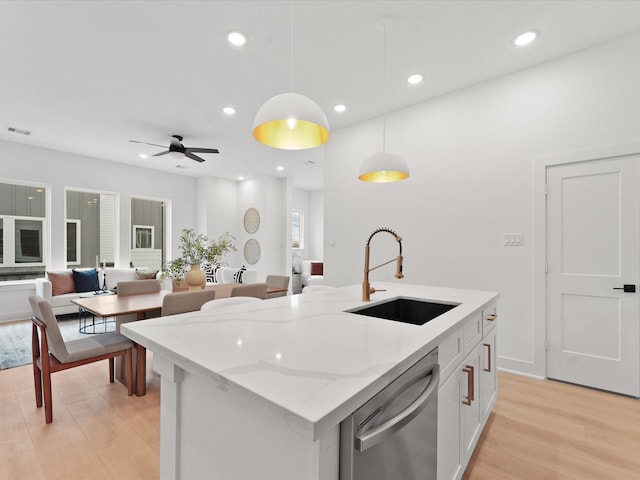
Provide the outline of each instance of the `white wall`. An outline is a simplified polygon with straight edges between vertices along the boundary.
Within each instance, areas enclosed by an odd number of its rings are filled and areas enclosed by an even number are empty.
[[[241,245],[238,240],[243,225],[237,221],[244,213],[239,212],[238,205],[238,186],[237,182],[211,177],[202,177],[197,180],[197,206],[198,216],[196,228],[197,233],[205,233],[210,239],[214,240],[226,232],[237,238],[234,244],[239,252],[231,252],[224,257],[223,261],[231,266],[239,265],[242,260]]]
[[[309,259],[324,259],[324,190],[315,190],[309,192],[309,223],[308,228],[309,250]]]
[[[273,177],[262,177],[238,182],[238,229],[237,244],[240,256],[238,266],[243,265],[249,268],[258,270],[258,280],[263,282],[268,274],[287,274],[289,268],[287,233],[286,215],[287,183],[284,179]],[[261,253],[259,261],[253,265],[248,264],[243,254],[244,245],[249,238],[254,238],[260,243]],[[243,226],[244,214],[248,208],[256,208],[260,214],[260,226],[254,234],[247,233]]]
[[[533,179],[533,158],[537,156],[633,142],[640,139],[640,65],[636,58],[640,48],[640,34],[626,38],[387,115],[387,151],[401,154],[409,163],[412,178],[396,184],[366,184],[356,179],[360,161],[344,162],[344,158],[362,160],[381,148],[381,119],[374,120],[334,132],[325,149],[325,198],[324,273],[328,284],[341,285],[361,283],[366,239],[375,227],[386,226],[397,230],[403,238],[406,277],[403,282],[500,291],[499,367],[545,376],[543,336],[544,318],[533,318]],[[381,233],[372,242],[372,266],[392,258],[398,251],[392,237]],[[522,232],[525,240],[522,247],[503,247],[503,233]],[[373,272],[372,279],[392,280],[393,265]]]
[[[302,211],[304,216],[304,247],[300,252],[299,256],[300,260],[322,260],[323,256],[324,212],[324,194],[323,190],[315,190],[311,191],[298,189],[293,189],[293,198],[292,209],[296,209]]]
[[[9,142],[0,141],[0,155],[2,167],[0,178],[44,183],[49,186],[51,202],[50,232],[51,246],[49,269],[63,269],[65,265],[64,231],[65,227],[64,196],[64,187],[72,187],[117,193],[117,209],[120,226],[130,224],[130,197],[136,196],[171,199],[172,211],[171,227],[173,251],[176,252],[180,230],[195,225],[196,181],[191,178],[128,166],[122,164]],[[32,282],[15,285],[0,285],[0,321],[23,319],[31,316],[27,296],[36,292]],[[120,266],[129,266],[130,228],[120,228],[118,235],[118,255],[116,261]]]

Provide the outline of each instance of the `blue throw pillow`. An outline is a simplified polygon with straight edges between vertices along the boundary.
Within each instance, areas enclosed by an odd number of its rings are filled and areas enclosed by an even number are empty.
[[[80,293],[83,292],[96,291],[100,289],[99,284],[97,270],[94,268],[89,270],[72,270],[73,277],[75,286],[75,291]]]

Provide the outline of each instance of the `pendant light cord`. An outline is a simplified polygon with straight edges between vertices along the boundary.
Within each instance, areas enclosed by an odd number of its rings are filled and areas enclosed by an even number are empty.
[[[293,46],[294,38],[294,26],[293,28],[294,20],[294,2],[295,1],[291,0],[290,9],[290,90],[293,94],[294,77],[293,62],[293,54],[294,50]]]
[[[386,118],[387,102],[386,79],[386,59],[387,29],[388,27],[386,23],[384,24],[383,39],[383,104],[384,108],[383,117],[383,136],[382,153],[386,152]]]

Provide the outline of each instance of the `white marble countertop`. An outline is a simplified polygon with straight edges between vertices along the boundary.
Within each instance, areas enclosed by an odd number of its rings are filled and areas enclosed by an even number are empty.
[[[376,282],[375,287],[387,289],[372,294],[372,302],[361,302],[361,284],[323,292],[293,295],[226,307],[219,310],[189,313],[124,324],[120,327],[123,334],[189,372],[210,377],[220,389],[237,391],[253,396],[290,427],[306,437],[316,440],[326,430],[333,427],[437,345],[444,334],[470,315],[482,309],[498,297],[498,293],[413,285],[397,282],[388,283]],[[398,295],[461,305],[421,326],[408,324],[343,312],[350,309],[397,297]]]

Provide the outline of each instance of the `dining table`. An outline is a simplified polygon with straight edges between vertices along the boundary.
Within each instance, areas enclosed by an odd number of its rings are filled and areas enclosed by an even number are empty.
[[[131,295],[121,295],[115,294],[111,295],[99,294],[73,299],[72,302],[77,305],[84,314],[88,313],[101,318],[105,321],[109,318],[115,318],[116,325],[115,330],[119,332],[120,324],[160,316],[164,296],[173,290],[161,290],[157,292]],[[135,342],[134,355],[134,391],[137,396],[142,396],[146,394],[146,348]],[[232,289],[238,284],[216,284],[205,287],[216,290],[216,299],[230,297]],[[116,377],[121,383],[125,383],[124,363],[116,359]]]

